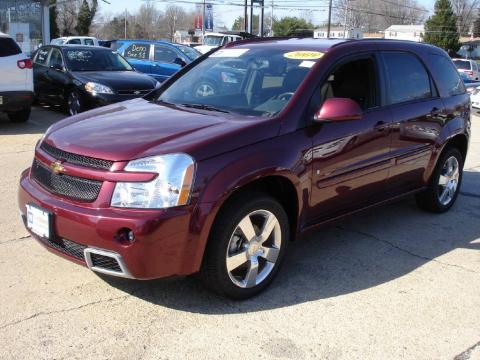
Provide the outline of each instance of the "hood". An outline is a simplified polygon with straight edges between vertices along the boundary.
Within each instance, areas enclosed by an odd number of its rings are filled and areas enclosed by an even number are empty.
[[[194,48],[200,52],[200,53],[205,54],[211,50],[216,48],[219,46],[202,45],[196,47]]]
[[[53,125],[46,134],[45,141],[51,145],[68,152],[107,160],[122,161],[169,153],[187,153],[198,161],[275,136],[279,133],[280,123],[277,119],[269,119],[220,113],[207,112],[160,105],[141,99],[136,99],[96,109],[68,118]]]
[[[83,71],[81,72],[72,72],[73,76],[83,83],[92,82],[96,82],[109,87],[116,91],[121,90],[147,90],[155,88],[156,84],[156,80],[147,75],[133,71]]]

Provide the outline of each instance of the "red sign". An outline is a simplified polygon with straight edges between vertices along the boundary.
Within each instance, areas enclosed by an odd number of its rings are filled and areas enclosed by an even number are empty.
[[[202,15],[203,5],[197,3],[196,5],[196,9],[194,21],[194,26],[195,30],[202,30],[203,17]]]

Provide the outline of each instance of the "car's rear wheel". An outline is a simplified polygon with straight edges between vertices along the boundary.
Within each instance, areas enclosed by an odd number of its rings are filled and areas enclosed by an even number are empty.
[[[464,159],[459,150],[455,148],[448,148],[441,156],[430,182],[428,189],[424,192],[417,195],[416,200],[419,207],[426,210],[439,213],[449,210],[453,205],[459,193],[462,179]]]
[[[83,108],[79,94],[75,90],[71,90],[73,91],[68,92],[66,99],[66,109],[69,115],[72,116],[82,112],[82,106]]]
[[[267,287],[275,276],[283,259],[289,240],[290,229],[287,214],[281,205],[273,198],[260,193],[245,193],[240,197],[235,198],[219,213],[212,230],[204,257],[201,270],[201,276],[206,286],[218,293],[234,299],[245,299],[255,295]]]
[[[31,109],[30,107],[26,107],[22,109],[17,111],[12,112],[8,112],[9,121],[17,123],[27,122],[30,117]]]

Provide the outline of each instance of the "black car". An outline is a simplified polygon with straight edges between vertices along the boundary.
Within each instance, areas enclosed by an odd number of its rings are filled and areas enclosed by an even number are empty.
[[[108,104],[145,96],[160,86],[159,82],[147,75],[135,71],[125,59],[118,53],[109,49],[101,47],[64,45],[60,46],[49,45],[41,48],[36,53],[33,61],[35,94],[38,100],[50,103],[64,105],[71,116],[83,111]]]

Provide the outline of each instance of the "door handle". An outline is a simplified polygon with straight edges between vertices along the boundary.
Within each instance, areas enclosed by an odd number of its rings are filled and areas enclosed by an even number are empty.
[[[379,121],[375,124],[374,129],[380,132],[382,132],[386,130],[387,126],[386,122],[382,121]]]

